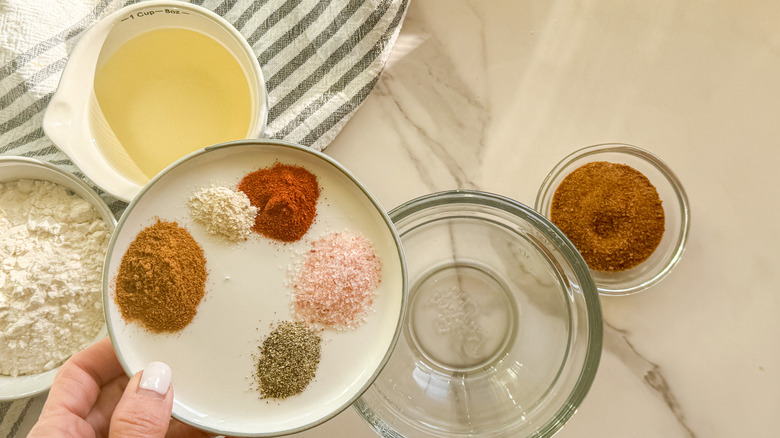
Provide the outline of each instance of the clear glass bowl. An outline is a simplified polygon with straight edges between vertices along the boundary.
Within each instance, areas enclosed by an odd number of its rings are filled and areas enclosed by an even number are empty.
[[[505,437],[548,437],[555,433],[575,412],[591,386],[600,360],[602,340],[602,318],[598,294],[584,260],[565,236],[546,219],[532,209],[510,199],[489,193],[470,191],[448,191],[420,197],[389,212],[398,231],[406,258],[410,290],[408,306],[402,335],[383,372],[355,404],[356,409],[376,432],[385,437],[451,437],[462,436]]]
[[[592,270],[591,274],[600,293],[606,296],[615,296],[626,295],[642,291],[657,283],[665,277],[679,261],[683,253],[689,229],[690,211],[687,196],[679,180],[668,166],[656,156],[645,150],[635,146],[624,144],[599,144],[580,149],[567,156],[554,167],[542,184],[536,198],[535,209],[549,219],[553,196],[560,183],[574,170],[590,162],[603,161],[628,165],[645,175],[656,188],[661,199],[665,215],[665,230],[661,242],[649,258],[635,267],[628,270],[617,272],[601,272]]]

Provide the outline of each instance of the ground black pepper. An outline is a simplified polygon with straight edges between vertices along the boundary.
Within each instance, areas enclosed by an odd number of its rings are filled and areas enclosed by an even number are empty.
[[[284,321],[279,323],[262,343],[257,368],[257,377],[262,398],[284,399],[302,393],[315,376],[320,359],[320,353],[321,339],[318,333],[312,330],[303,323]]]
[[[661,242],[665,227],[665,216],[661,200],[656,189],[645,175],[630,166],[600,161],[586,164],[576,169],[563,180],[554,193],[550,214],[552,222],[564,232],[582,255],[590,268],[597,271],[613,272],[631,269],[649,258]]]

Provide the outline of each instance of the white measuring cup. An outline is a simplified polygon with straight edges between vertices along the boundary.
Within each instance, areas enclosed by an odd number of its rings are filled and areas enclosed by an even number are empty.
[[[49,104],[43,118],[43,128],[46,135],[100,188],[122,200],[130,202],[149,178],[143,174],[119,142],[104,117],[94,92],[94,80],[96,72],[114,51],[129,40],[148,31],[166,28],[178,28],[196,31],[206,35],[218,42],[231,53],[245,73],[251,95],[251,120],[246,132],[246,138],[258,138],[265,128],[268,107],[264,80],[257,58],[248,43],[234,27],[218,15],[202,7],[179,1],[146,1],[125,7],[100,20],[83,35],[75,47],[63,72],[58,87]]]

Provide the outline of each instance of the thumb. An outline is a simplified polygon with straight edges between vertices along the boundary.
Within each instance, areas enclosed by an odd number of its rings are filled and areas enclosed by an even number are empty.
[[[111,418],[109,437],[156,438],[161,438],[165,436],[169,426],[173,401],[173,390],[171,384],[171,368],[163,362],[151,362],[143,371],[134,375],[129,382]]]

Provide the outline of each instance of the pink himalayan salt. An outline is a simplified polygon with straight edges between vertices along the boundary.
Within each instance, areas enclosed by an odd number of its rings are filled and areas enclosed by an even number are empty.
[[[362,235],[345,232],[334,232],[314,241],[293,284],[294,292],[292,299],[293,311],[296,318],[310,325],[340,328],[355,328],[363,322],[374,301],[375,291],[381,281],[381,262],[375,253],[371,242]]]

